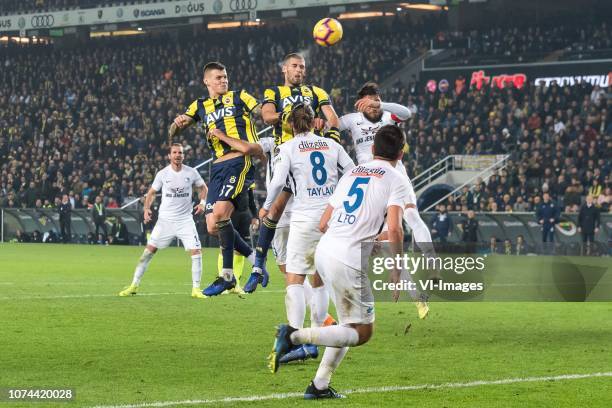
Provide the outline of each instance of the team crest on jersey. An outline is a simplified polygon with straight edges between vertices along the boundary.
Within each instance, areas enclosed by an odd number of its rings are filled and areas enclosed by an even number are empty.
[[[231,102],[231,98],[229,96],[225,96],[223,99],[223,103],[226,104],[230,104]]]
[[[190,177],[185,177],[185,179],[184,179],[186,183],[189,183],[190,181]]]

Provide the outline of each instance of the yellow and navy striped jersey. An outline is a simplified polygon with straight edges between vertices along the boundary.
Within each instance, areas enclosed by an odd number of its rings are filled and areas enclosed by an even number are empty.
[[[302,85],[293,87],[285,86],[276,86],[265,90],[262,105],[268,103],[274,104],[276,108],[276,112],[290,112],[293,104],[298,102],[309,103],[316,115],[320,114],[322,106],[330,105],[330,99],[328,94],[322,89],[318,87],[310,85]],[[277,123],[274,128],[275,145],[279,145],[293,138],[293,132],[290,125],[284,120]]]
[[[257,142],[258,138],[254,123],[250,116],[251,111],[257,107],[259,103],[256,99],[244,90],[238,92],[230,91],[216,98],[198,99],[191,103],[185,114],[193,119],[197,122],[202,122],[205,132],[215,129],[220,129],[229,137],[240,139],[250,142]],[[212,153],[213,159],[217,159],[233,151],[228,145],[215,138],[208,138],[208,144]]]

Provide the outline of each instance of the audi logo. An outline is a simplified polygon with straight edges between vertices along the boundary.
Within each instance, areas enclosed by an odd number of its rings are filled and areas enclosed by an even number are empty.
[[[230,3],[229,3],[231,11],[237,12],[238,11],[243,11],[254,10],[257,8],[257,4],[258,4],[257,0],[230,0]]]
[[[34,28],[41,28],[50,27],[54,25],[54,16],[49,14],[45,15],[36,15],[31,18],[31,26]]]

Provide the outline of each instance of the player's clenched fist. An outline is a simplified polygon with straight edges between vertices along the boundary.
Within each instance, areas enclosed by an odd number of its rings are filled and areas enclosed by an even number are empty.
[[[174,123],[178,128],[182,129],[188,125],[190,121],[191,118],[188,116],[184,114],[181,114],[174,119]]]

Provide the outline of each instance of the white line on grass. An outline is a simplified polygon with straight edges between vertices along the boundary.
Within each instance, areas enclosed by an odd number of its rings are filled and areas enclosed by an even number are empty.
[[[463,383],[424,384],[420,385],[394,386],[370,387],[342,391],[343,394],[384,393],[403,391],[414,391],[426,389],[431,389],[464,388],[491,385],[502,385],[518,383],[571,380],[600,377],[612,377],[612,372],[600,372],[602,373],[579,374],[574,374],[540,377],[511,378],[496,380],[481,380]],[[231,403],[276,400],[303,397],[303,393],[281,393],[247,397],[229,397],[218,399],[185,400],[181,401],[165,401],[145,403],[120,405],[99,405],[91,408],[138,408],[157,407],[157,408],[174,406],[187,405]]]
[[[13,297],[0,297],[0,300],[42,300],[63,299],[86,298],[91,298],[118,297],[118,294],[87,294],[85,295],[76,295],[42,296],[35,296]],[[168,292],[166,293],[142,293],[137,295],[138,297],[143,296],[151,296],[174,295],[184,295],[186,296],[190,294],[186,292]]]
[[[45,300],[62,299],[95,298],[103,298],[108,297],[113,298],[119,296],[116,294],[83,294],[79,295],[63,295],[41,296],[25,296],[21,297],[17,296],[9,297],[0,297],[0,301],[3,300],[30,300],[43,299]],[[139,293],[135,297],[146,296],[154,296],[177,295],[190,295],[190,292],[166,292],[162,293]],[[261,290],[257,293],[285,293],[285,290]]]

